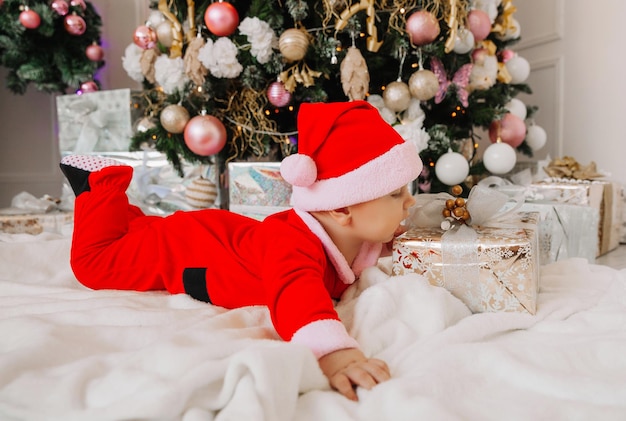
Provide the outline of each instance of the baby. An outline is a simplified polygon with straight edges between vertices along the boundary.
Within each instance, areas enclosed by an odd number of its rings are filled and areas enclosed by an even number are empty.
[[[306,103],[301,105],[298,116],[298,153],[285,158],[281,164],[281,174],[292,186],[291,209],[271,215],[260,221],[219,209],[178,212],[165,217],[144,215],[140,209],[129,204],[126,192],[132,177],[132,168],[111,159],[89,156],[65,156],[60,165],[76,195],[71,264],[77,280],[92,289],[166,290],[173,294],[185,293],[199,300],[227,308],[257,305],[267,306],[275,329],[284,340],[305,345],[311,349],[331,386],[350,399],[356,400],[355,387],[371,388],[391,376],[384,361],[366,357],[339,319],[333,304],[359,276],[364,268],[375,265],[385,248],[401,230],[401,225],[415,201],[406,186],[421,173],[422,164],[415,146],[403,140],[392,127],[383,120],[376,109],[363,100],[344,103]]]

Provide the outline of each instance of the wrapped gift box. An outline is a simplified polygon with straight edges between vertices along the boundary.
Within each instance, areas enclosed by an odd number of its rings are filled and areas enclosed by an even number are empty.
[[[408,273],[423,274],[431,284],[445,288],[467,305],[472,312],[518,311],[534,314],[536,310],[536,300],[539,272],[538,245],[538,214],[531,212],[514,213],[509,219],[510,223],[470,228],[463,225],[459,228],[447,231],[437,228],[413,228],[395,239],[393,247],[393,275],[400,275]]]
[[[598,209],[588,206],[584,206],[553,203],[527,203],[520,206],[519,211],[534,212],[538,213],[538,228],[539,260],[540,264],[548,264],[560,260],[576,257],[584,258],[593,264],[597,254],[597,243],[599,214]],[[508,206],[514,206],[511,202]]]
[[[621,185],[613,182],[600,180],[591,181],[587,180],[561,179],[549,179],[533,183],[528,187],[538,201],[587,206],[597,209],[599,216],[597,241],[598,245],[596,257],[602,255],[618,247],[621,235],[622,223],[622,208],[623,202]]]
[[[56,100],[59,131],[59,146],[62,154],[72,153],[77,154],[84,154],[96,152],[128,151],[132,135],[131,116],[131,94],[130,89],[120,89],[118,90],[108,90],[89,93],[58,96]]]
[[[228,168],[229,210],[260,220],[273,213],[288,209],[291,195],[291,185],[284,180],[280,174],[280,162],[230,162]]]
[[[73,212],[63,211],[53,211],[45,213],[27,213],[21,211],[17,211],[10,209],[0,210],[0,232],[11,234],[22,233],[36,235],[45,231],[49,232],[64,233],[64,227],[72,224],[73,220]]]

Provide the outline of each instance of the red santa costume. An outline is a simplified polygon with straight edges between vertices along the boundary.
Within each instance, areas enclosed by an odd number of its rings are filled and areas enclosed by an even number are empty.
[[[401,138],[380,116],[377,110],[363,100],[346,103],[302,104],[298,117],[299,152],[282,160],[281,174],[293,187],[290,210],[271,215],[261,222],[224,210],[212,209],[175,213],[165,217],[144,215],[140,209],[129,204],[126,192],[132,177],[132,168],[112,160],[88,156],[66,156],[60,165],[76,194],[74,228],[71,253],[71,265],[77,279],[86,286],[95,289],[166,290],[173,294],[186,293],[197,299],[228,308],[266,304],[278,334],[285,340],[308,345],[318,358],[336,350],[359,346],[348,334],[335,311],[333,299],[338,299],[364,268],[376,264],[383,244],[364,244],[355,261],[350,266],[320,224],[309,212],[335,209],[375,199],[406,185],[420,174],[422,164],[415,147]]]

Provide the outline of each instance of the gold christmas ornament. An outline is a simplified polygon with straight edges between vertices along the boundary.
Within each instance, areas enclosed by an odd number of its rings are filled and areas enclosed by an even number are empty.
[[[160,44],[167,48],[171,47],[173,43],[174,37],[172,24],[168,21],[164,21],[159,24],[156,29],[157,38]]]
[[[187,203],[195,208],[207,208],[212,206],[216,201],[218,193],[217,187],[215,183],[203,177],[199,177],[191,182],[187,187],[185,192],[185,196]]]
[[[409,87],[406,83],[399,81],[394,81],[387,85],[383,93],[384,106],[395,112],[401,112],[407,109],[410,105],[411,95]]]
[[[345,94],[351,101],[364,99],[369,90],[369,86],[370,78],[366,62],[358,48],[354,47],[349,47],[345,57],[340,66],[342,87]]]
[[[282,33],[279,39],[279,51],[287,61],[291,62],[300,60],[304,58],[307,52],[310,43],[309,42],[308,34],[302,30],[294,28],[290,28]]]
[[[167,106],[161,111],[160,118],[161,125],[169,132],[175,134],[183,133],[184,129],[190,118],[189,112],[181,105],[173,104]]]
[[[410,92],[413,97],[421,101],[426,101],[432,99],[437,94],[439,87],[439,82],[437,76],[430,70],[421,69],[412,74],[408,82]]]

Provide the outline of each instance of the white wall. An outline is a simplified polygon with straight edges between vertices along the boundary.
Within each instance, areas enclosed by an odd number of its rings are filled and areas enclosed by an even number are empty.
[[[548,131],[548,145],[535,156],[542,159],[548,154],[553,158],[568,155],[585,164],[595,161],[599,169],[609,173],[611,179],[626,184],[626,139],[623,128],[626,117],[622,112],[626,90],[624,42],[621,36],[626,8],[624,0],[600,0],[593,2],[578,0],[526,0],[513,2],[518,9],[515,15],[521,24],[522,41],[514,48],[530,62],[532,70],[528,82],[533,90],[533,95],[523,99],[530,104],[536,104],[540,107],[536,121]]]
[[[528,82],[534,93],[523,101],[541,107],[535,119],[548,132],[548,146],[536,153],[537,158],[571,155],[584,165],[594,159],[600,169],[610,172],[613,179],[626,184],[626,148],[622,125],[626,118],[622,113],[623,98],[626,94],[626,79],[623,75],[626,64],[622,37],[623,19],[626,14],[626,3],[622,0],[600,0],[593,2],[578,0],[518,0],[513,2],[518,10],[514,16],[521,22],[522,41],[513,48],[530,62],[532,70]],[[54,96],[37,92],[30,88],[26,96],[16,96],[3,88],[0,92],[0,207],[9,206],[11,198],[21,191],[27,191],[37,196],[60,194],[62,178],[58,168],[59,154],[57,146],[55,104]],[[99,76],[104,89],[138,88],[121,67],[121,58],[125,48],[132,40],[132,31],[147,18],[149,0],[91,0],[104,20],[103,35],[107,64]],[[5,81],[6,69],[0,68],[0,81]]]

